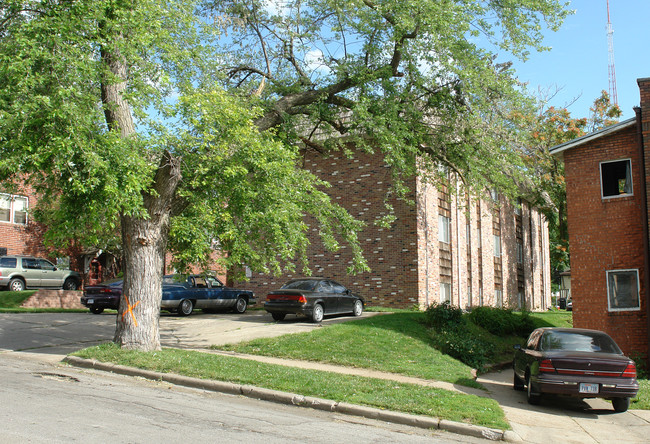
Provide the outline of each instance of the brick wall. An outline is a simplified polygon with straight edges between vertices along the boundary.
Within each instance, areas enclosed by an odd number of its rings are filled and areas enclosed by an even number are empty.
[[[313,275],[333,278],[364,297],[369,305],[402,308],[409,308],[415,305],[425,307],[441,300],[440,283],[451,284],[451,302],[464,308],[481,305],[495,305],[495,269],[503,288],[503,304],[518,309],[517,272],[502,272],[504,265],[511,268],[516,262],[516,239],[513,207],[501,198],[498,204],[489,200],[470,200],[463,194],[459,195],[453,185],[448,188],[415,179],[408,183],[414,191],[414,206],[392,198],[397,220],[390,229],[379,228],[373,223],[386,213],[384,199],[391,182],[390,171],[377,155],[358,153],[352,160],[339,153],[324,158],[312,151],[306,154],[304,167],[331,184],[328,194],[354,216],[367,224],[359,238],[372,272],[350,277],[345,273],[351,259],[345,248],[335,253],[326,252],[319,240],[315,227],[311,227],[309,257]],[[543,273],[550,273],[549,265],[540,262],[549,253],[526,251],[525,257],[531,271],[526,294],[528,308],[544,309],[550,305],[550,278],[540,279]],[[262,301],[269,290],[276,289],[289,279],[302,276],[297,273],[275,277],[254,272],[249,282],[233,283],[254,291]],[[450,243],[439,242],[438,215],[451,218]],[[530,208],[525,219],[528,226],[535,226],[541,236],[549,234],[540,226],[541,215]],[[496,225],[502,237],[502,256],[495,259],[493,229]],[[540,248],[539,237],[534,238],[538,241],[527,244],[529,248]]]
[[[612,336],[626,353],[634,351],[648,351],[645,290],[644,286],[643,227],[642,201],[639,189],[642,185],[641,174],[641,160],[638,155],[636,128],[632,126],[568,150],[564,154],[567,195],[567,208],[571,253],[571,266],[574,327],[604,330]],[[641,310],[610,312],[608,308],[606,270],[638,269],[641,289]],[[630,158],[632,163],[632,180],[634,187],[634,195],[607,199],[601,198],[600,162],[616,160]]]
[[[0,222],[0,248],[7,248],[7,254],[30,255],[42,257],[48,257],[48,252],[43,245],[43,236],[44,228],[38,223],[33,220],[28,213],[28,221],[27,225],[13,224],[15,223]],[[28,209],[34,209],[38,201],[37,196],[30,187],[25,188],[16,194],[28,197]]]

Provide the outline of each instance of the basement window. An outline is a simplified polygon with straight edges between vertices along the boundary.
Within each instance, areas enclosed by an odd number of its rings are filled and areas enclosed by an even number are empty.
[[[612,270],[606,272],[608,288],[608,305],[609,311],[621,311],[640,310],[639,288],[638,269],[630,269],[628,270]]]
[[[632,195],[633,191],[632,184],[631,163],[630,159],[605,162],[600,163],[602,198],[609,198],[622,196]]]

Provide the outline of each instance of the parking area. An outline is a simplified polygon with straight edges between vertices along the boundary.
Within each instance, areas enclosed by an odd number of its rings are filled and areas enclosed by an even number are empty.
[[[115,312],[96,315],[89,313],[0,313],[0,350],[8,350],[63,355],[79,349],[112,340],[115,329],[116,316]],[[225,313],[206,314],[199,311],[187,318],[163,312],[160,318],[160,329],[161,343],[163,347],[195,348],[206,348],[210,346],[243,341],[263,337],[272,337],[320,328],[320,324],[311,323],[306,317],[288,316],[284,322],[275,322],[267,312],[260,310],[252,310],[243,314]],[[322,326],[357,319],[352,316],[341,316],[323,319]],[[378,313],[363,313],[362,317],[372,316]]]

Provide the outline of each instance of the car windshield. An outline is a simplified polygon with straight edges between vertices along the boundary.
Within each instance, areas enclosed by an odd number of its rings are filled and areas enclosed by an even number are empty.
[[[320,281],[314,280],[294,280],[296,281],[291,281],[287,283],[280,288],[285,289],[296,289],[309,291],[313,291],[316,285]]]
[[[542,338],[540,349],[544,351],[564,350],[566,351],[599,352],[621,354],[622,352],[614,341],[608,336],[602,333],[577,332],[559,331],[546,331]]]

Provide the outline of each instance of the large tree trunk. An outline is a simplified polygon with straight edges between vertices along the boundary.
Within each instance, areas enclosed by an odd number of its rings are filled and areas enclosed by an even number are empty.
[[[133,216],[123,215],[121,219],[124,262],[124,273],[123,292],[116,323],[114,342],[125,348],[147,351],[160,349],[159,320],[162,291],[162,276],[168,237],[172,204],[181,177],[180,170],[180,160],[169,152],[163,152],[158,160],[159,164],[152,186],[153,192],[143,195],[143,202],[146,216]],[[101,56],[110,73],[102,82],[101,89],[106,122],[110,131],[119,132],[120,136],[125,139],[137,136],[129,104],[124,96],[126,88],[127,70],[126,62],[119,52],[108,48],[101,48]]]
[[[147,351],[160,349],[159,318],[162,293],[162,277],[164,267],[172,204],[177,187],[181,177],[179,159],[166,152],[161,160],[154,182],[155,195],[145,195],[144,204],[148,214],[147,218],[123,216],[121,220],[122,228],[122,240],[124,259],[124,272],[123,293],[117,319],[117,325],[114,341],[123,348]]]

